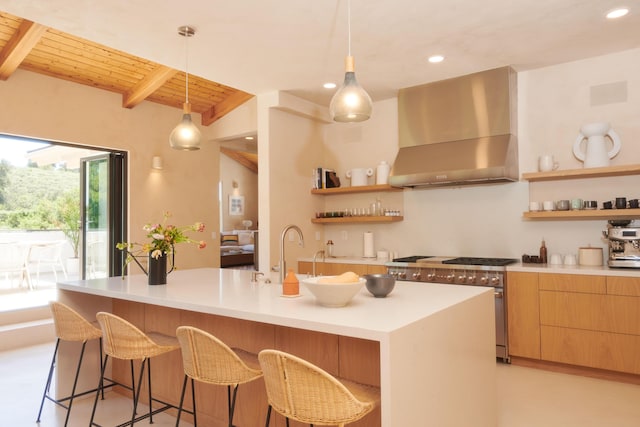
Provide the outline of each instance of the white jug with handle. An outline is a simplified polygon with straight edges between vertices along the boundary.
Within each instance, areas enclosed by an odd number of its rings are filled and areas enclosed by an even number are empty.
[[[619,153],[621,146],[621,142],[618,135],[611,128],[609,123],[592,123],[581,126],[581,132],[578,136],[573,146],[573,153],[575,157],[584,162],[582,166],[586,168],[597,167],[605,167],[610,165],[609,160],[614,157]],[[606,136],[613,142],[613,146],[609,151]],[[587,137],[587,142],[584,150],[582,150],[582,141]]]
[[[362,168],[355,168],[347,171],[346,174],[347,178],[351,179],[351,186],[367,186],[367,177],[372,176],[373,174],[373,169],[369,168],[368,169]]]

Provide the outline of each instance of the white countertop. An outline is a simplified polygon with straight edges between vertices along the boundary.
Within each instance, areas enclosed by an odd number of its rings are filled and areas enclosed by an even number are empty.
[[[613,268],[606,266],[592,266],[570,265],[536,264],[527,264],[519,263],[507,266],[507,271],[520,272],[549,273],[575,274],[592,275],[620,276],[625,277],[640,277],[640,269],[628,268]]]
[[[347,307],[329,308],[318,305],[301,281],[300,286],[301,296],[294,298],[282,297],[280,284],[250,283],[251,271],[245,270],[206,268],[174,271],[168,276],[168,285],[148,286],[146,275],[137,275],[78,281],[64,281],[57,283],[59,289],[180,309],[219,315],[236,318],[373,340],[379,340],[392,332],[485,292],[491,292],[490,288],[471,286],[446,285],[426,283],[397,282],[394,291],[385,298],[375,298],[363,287]]]

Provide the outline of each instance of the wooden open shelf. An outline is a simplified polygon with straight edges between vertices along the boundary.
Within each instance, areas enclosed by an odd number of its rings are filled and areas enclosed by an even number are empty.
[[[312,189],[310,194],[323,195],[350,194],[358,193],[375,192],[392,192],[403,191],[403,187],[396,187],[386,184],[382,185],[374,185],[362,186],[346,187],[342,187],[323,189]]]
[[[557,211],[523,212],[523,217],[527,219],[566,219],[589,220],[614,220],[616,219],[631,220],[640,218],[640,209],[599,209],[597,210],[579,210]]]
[[[398,222],[403,220],[403,216],[352,216],[350,217],[322,218],[312,218],[311,222],[317,224],[333,224],[356,223],[387,223]]]
[[[614,166],[595,168],[590,168],[563,170],[559,170],[548,172],[540,172],[522,173],[522,179],[532,182],[541,181],[553,181],[571,179],[596,178],[632,175],[640,174],[640,165],[622,165],[620,166]]]

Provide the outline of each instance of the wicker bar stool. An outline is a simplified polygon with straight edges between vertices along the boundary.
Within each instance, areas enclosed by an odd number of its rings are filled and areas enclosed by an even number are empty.
[[[228,427],[232,427],[238,388],[240,384],[247,383],[262,377],[262,373],[259,367],[259,363],[256,355],[239,349],[233,350],[213,335],[194,327],[186,326],[177,327],[176,335],[180,343],[185,374],[183,384],[179,410],[177,416],[176,427],[179,425],[182,411],[192,414],[194,419],[194,426],[197,426],[194,381],[210,384],[227,386]],[[188,377],[191,381],[192,405],[192,411],[183,409],[184,398]]]
[[[98,393],[96,394],[90,422],[90,426],[99,425],[94,423],[94,419],[100,390],[103,386],[104,375],[109,357],[130,361],[131,373],[131,386],[118,383],[118,385],[131,390],[134,399],[131,420],[118,426],[133,425],[142,419],[149,418],[150,423],[153,423],[153,415],[171,408],[179,409],[176,406],[152,397],[151,368],[151,358],[179,349],[177,338],[157,333],[145,333],[129,322],[111,313],[99,312],[96,316],[101,328],[103,336],[103,347],[105,355],[103,363]],[[149,412],[136,418],[136,414],[145,368],[147,370]],[[141,367],[137,387],[134,375],[134,360],[141,360]],[[154,401],[164,406],[154,410],[153,405]]]
[[[258,356],[260,365],[263,371],[269,406],[265,425],[268,427],[272,408],[286,417],[286,425],[289,426],[289,419],[313,425],[335,425],[342,427],[363,417],[374,409],[379,403],[379,389],[344,380],[339,380],[320,368],[298,357],[281,351],[268,349],[261,351]]]
[[[40,422],[45,399],[49,400],[66,409],[66,416],[64,426],[68,424],[72,406],[73,400],[77,397],[96,392],[97,388],[77,393],[77,385],[80,371],[87,342],[96,339],[100,340],[99,344],[100,352],[100,367],[102,363],[102,333],[100,329],[93,325],[87,320],[74,310],[65,304],[53,300],[49,304],[53,317],[55,332],[57,338],[55,347],[37,419],[38,424]],[[50,395],[50,390],[59,346],[61,341],[78,342],[82,342],[82,345],[71,392],[69,396],[57,399]]]

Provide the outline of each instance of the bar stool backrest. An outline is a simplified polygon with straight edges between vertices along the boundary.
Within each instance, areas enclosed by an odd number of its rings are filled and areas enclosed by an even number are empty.
[[[49,304],[53,317],[56,337],[65,341],[70,341],[83,342],[94,339],[100,338],[102,334],[100,329],[91,324],[91,323],[69,306],[57,301],[50,301]]]
[[[103,337],[103,348],[105,353],[111,357],[126,360],[138,360],[156,356],[167,351],[154,342],[143,332],[138,328],[129,322],[115,315],[105,312],[100,312],[95,315],[102,329]]]
[[[188,326],[177,327],[176,335],[180,343],[185,374],[191,378],[212,384],[225,385],[235,385],[250,381],[256,378],[260,373],[246,365],[242,359],[229,347],[215,336],[197,328]]]
[[[263,372],[269,403],[277,411],[288,418],[306,423],[315,424],[341,425],[358,420],[373,409],[374,403],[360,401],[337,379],[322,369],[302,359],[290,354],[275,350],[264,350],[259,353],[259,361]]]

